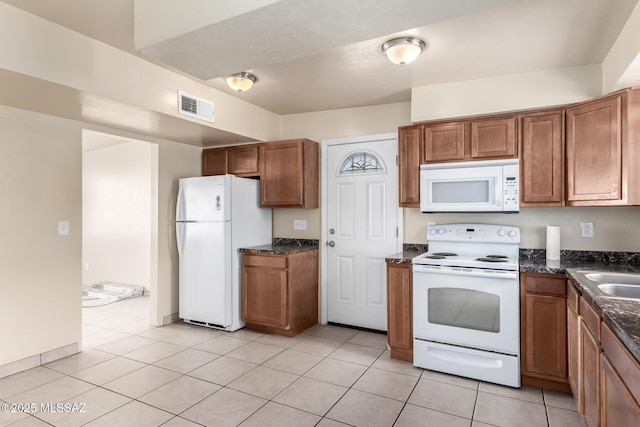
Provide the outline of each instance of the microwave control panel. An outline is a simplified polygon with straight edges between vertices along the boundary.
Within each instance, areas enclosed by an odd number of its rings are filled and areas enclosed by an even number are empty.
[[[519,173],[518,166],[513,166],[509,165],[503,167],[503,205],[504,211],[519,211]]]

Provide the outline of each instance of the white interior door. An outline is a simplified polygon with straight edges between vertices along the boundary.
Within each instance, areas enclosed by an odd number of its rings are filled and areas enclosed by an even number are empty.
[[[351,325],[387,331],[386,301],[386,269],[385,258],[397,252],[398,242],[397,173],[396,157],[397,145],[396,139],[389,139],[327,146],[327,231],[326,240],[328,244],[327,253],[327,318],[329,322]]]

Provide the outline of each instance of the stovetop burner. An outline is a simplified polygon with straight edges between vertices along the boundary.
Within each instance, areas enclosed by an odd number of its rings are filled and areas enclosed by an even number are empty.
[[[488,262],[496,263],[507,262],[507,261],[506,257],[503,257],[488,256],[484,257],[481,257],[476,259],[477,261]]]
[[[434,256],[443,257],[454,256],[458,256],[458,254],[457,253],[447,252],[436,252],[431,254]]]
[[[503,255],[496,255],[490,254],[485,256],[487,257],[485,258],[493,258],[504,259],[508,258],[507,256]]]
[[[423,258],[432,259],[446,259],[446,256],[436,255],[428,255]]]

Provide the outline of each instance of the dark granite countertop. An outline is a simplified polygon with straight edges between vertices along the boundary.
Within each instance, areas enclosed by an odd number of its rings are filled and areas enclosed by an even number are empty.
[[[272,244],[268,245],[264,245],[245,248],[240,248],[239,253],[270,255],[288,255],[315,250],[318,250],[319,240],[283,238],[274,238]]]
[[[391,255],[385,258],[385,262],[389,263],[404,264],[411,264],[413,258],[426,252],[427,252],[428,246],[425,244],[403,244],[403,252]]]
[[[239,251],[241,253],[251,254],[272,255],[288,255],[310,251],[314,250],[318,250],[318,246],[309,246],[287,245],[265,245],[246,248],[240,248]]]

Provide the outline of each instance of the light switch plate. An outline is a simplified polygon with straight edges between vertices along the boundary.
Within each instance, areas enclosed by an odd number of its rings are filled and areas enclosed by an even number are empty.
[[[58,224],[58,235],[62,236],[65,235],[69,235],[70,227],[70,222],[68,221],[59,221]]]
[[[294,225],[293,223],[294,229],[295,230],[306,230],[307,228],[307,221],[305,220],[294,220]]]

